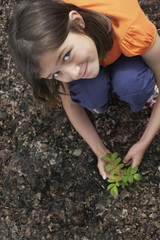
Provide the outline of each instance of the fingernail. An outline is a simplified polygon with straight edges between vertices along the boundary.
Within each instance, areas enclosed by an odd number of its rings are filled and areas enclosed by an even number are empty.
[[[107,179],[106,178],[105,174],[104,176],[103,174],[103,180]]]

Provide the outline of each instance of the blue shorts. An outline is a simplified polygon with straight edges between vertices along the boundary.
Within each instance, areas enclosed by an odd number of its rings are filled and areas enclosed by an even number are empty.
[[[94,112],[99,113],[103,113],[106,111],[110,94],[111,92],[115,92],[119,98],[119,99],[128,103],[133,111],[136,112],[142,109],[152,94],[154,90],[155,83],[155,79],[154,75],[152,71],[146,64],[140,56],[130,57],[126,57],[122,54],[121,57],[112,64],[106,67],[107,68],[101,67],[99,73],[95,78],[89,79],[81,79],[70,82],[69,86],[71,98],[75,103],[79,104],[88,109]]]

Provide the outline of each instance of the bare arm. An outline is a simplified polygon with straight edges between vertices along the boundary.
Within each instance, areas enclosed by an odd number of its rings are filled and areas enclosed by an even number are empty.
[[[127,154],[124,159],[124,162],[132,163],[132,167],[138,166],[141,162],[144,153],[158,131],[159,131],[160,127],[160,93],[157,99],[157,101],[155,105],[148,124],[139,142],[138,142],[131,148]],[[155,74],[156,82],[160,90],[160,38],[158,34],[157,35],[155,42],[153,46],[146,54],[142,56],[145,62],[148,64]]]
[[[158,33],[154,44],[150,51],[146,53],[146,54],[142,56],[145,61],[150,67],[153,71],[155,75],[156,81],[156,83],[159,89],[160,89],[160,38]],[[150,120],[146,129],[142,137],[142,140],[145,141],[145,142],[148,146],[160,128],[160,95],[159,93],[156,104],[154,107]]]
[[[88,144],[98,158],[98,165],[99,171],[102,177],[105,178],[109,176],[109,173],[108,176],[104,169],[104,163],[100,160],[100,156],[104,155],[109,151],[104,145],[97,132],[95,128],[88,117],[87,113],[83,107],[73,102],[70,97],[69,92],[67,85],[65,85],[66,91],[69,94],[65,95],[61,94],[61,98],[64,109],[70,121],[76,130]]]

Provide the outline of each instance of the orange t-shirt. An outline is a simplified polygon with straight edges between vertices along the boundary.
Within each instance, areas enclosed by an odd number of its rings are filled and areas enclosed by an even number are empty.
[[[101,13],[107,15],[114,17],[118,21],[119,25],[117,26],[112,20],[112,25],[114,29],[114,40],[112,49],[108,52],[107,57],[103,59],[102,63],[101,63],[104,67],[114,62],[122,53],[128,57],[139,55],[143,55],[150,50],[155,40],[157,34],[157,30],[154,24],[146,17],[139,4],[137,0],[64,0],[64,2],[71,3],[78,6],[78,7],[87,8]]]

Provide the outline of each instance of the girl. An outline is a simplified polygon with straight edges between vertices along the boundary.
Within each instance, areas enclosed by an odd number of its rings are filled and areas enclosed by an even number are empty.
[[[9,35],[9,42],[10,50],[14,60],[23,76],[32,87],[34,95],[36,98],[48,104],[57,102],[60,96],[64,108],[72,124],[79,133],[89,145],[98,158],[98,168],[101,175],[104,179],[109,177],[109,173],[104,171],[104,162],[99,158],[109,152],[110,152],[103,143],[85,112],[85,107],[100,114],[106,110],[109,97],[111,91],[115,92],[121,100],[128,102],[133,111],[139,111],[146,103],[151,96],[154,90],[156,80],[158,87],[160,87],[160,39],[157,33],[156,27],[147,19],[136,0],[116,0],[112,1],[108,0],[65,0],[65,2],[58,0],[28,0],[20,3],[15,12],[11,23]],[[124,158],[126,165],[130,164],[134,167],[139,165],[147,148],[160,128],[160,98],[159,95],[147,127],[140,140],[131,147]]]

